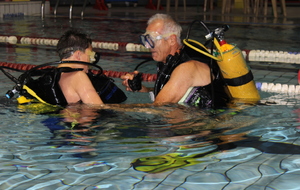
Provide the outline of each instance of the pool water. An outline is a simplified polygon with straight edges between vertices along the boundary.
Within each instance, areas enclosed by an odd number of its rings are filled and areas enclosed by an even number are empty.
[[[0,189],[107,189],[111,190],[120,189],[166,190],[173,189],[179,190],[250,189],[299,189],[300,163],[300,142],[299,133],[300,110],[298,94],[260,92],[262,99],[259,105],[239,104],[223,110],[201,110],[180,105],[152,106],[147,94],[125,92],[129,99],[121,105],[113,105],[100,109],[82,105],[70,105],[64,109],[53,112],[37,113],[41,108],[18,105],[15,99],[9,100],[3,96],[15,84],[4,75],[0,74],[0,91],[4,93],[0,100],[1,140],[0,155]],[[143,32],[145,21],[134,21],[76,20],[71,23],[66,19],[57,20],[47,19],[42,22],[36,17],[26,17],[21,20],[2,20],[0,30],[2,35],[31,36],[57,38],[70,27],[86,28],[97,40],[138,43],[136,36]],[[293,41],[299,32],[297,28],[268,27],[266,30],[270,35],[261,36],[262,28],[258,26],[246,26],[233,25],[228,33],[228,41],[234,41],[242,49],[259,49],[263,48],[281,51],[297,51],[297,41]],[[16,63],[39,64],[58,60],[54,47],[45,46],[0,44],[1,61]],[[117,56],[112,56],[107,49],[102,56],[100,63],[104,70],[132,71],[147,53],[135,53],[141,57],[135,57],[132,52],[117,51]],[[273,82],[280,79],[289,84],[296,84],[296,73],[253,69],[253,74],[262,82]],[[155,62],[150,62],[140,67],[143,73],[155,73]],[[125,27],[121,32],[114,27],[122,23]],[[116,84],[124,90],[120,79],[115,78]],[[287,34],[278,39],[273,39],[278,33]],[[17,77],[20,73],[12,70],[11,74]],[[286,67],[281,63],[276,63],[277,67]],[[189,24],[182,22],[185,30]],[[145,84],[150,86],[154,83],[150,81]],[[256,63],[264,67],[267,63]],[[291,65],[292,69],[297,69],[297,65]],[[200,35],[194,37],[200,41]]]

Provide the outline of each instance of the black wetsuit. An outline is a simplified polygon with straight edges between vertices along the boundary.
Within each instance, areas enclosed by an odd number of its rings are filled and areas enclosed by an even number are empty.
[[[219,68],[216,62],[214,61],[210,64],[212,60],[207,56],[196,51],[186,46],[185,46],[180,50],[180,54],[175,54],[174,56],[170,55],[167,58],[166,63],[159,62],[157,66],[157,79],[155,83],[154,90],[154,96],[156,97],[160,91],[168,81],[170,78],[171,74],[176,67],[182,63],[186,62],[190,60],[196,60],[207,64],[210,66],[212,65],[211,70],[215,78],[211,84],[204,86],[194,87],[188,97],[189,98],[183,102],[186,104],[203,108],[216,108],[225,107],[227,102],[229,101],[229,97],[225,91],[225,84],[220,74]]]
[[[26,81],[25,85],[35,93],[39,98],[48,103],[54,105],[66,106],[68,104],[58,83],[60,79],[61,73],[66,72],[71,72],[80,71],[83,69],[77,69],[66,67],[62,67],[60,68],[37,70],[36,73],[33,73],[29,76],[24,76],[26,77]],[[90,72],[87,74],[91,81],[94,87],[98,94],[101,98],[104,103],[120,103],[126,100],[127,98],[124,92],[115,85],[113,79],[108,77],[103,74],[94,74]],[[34,79],[30,76],[35,76],[36,75],[42,75],[38,78]],[[27,93],[27,97],[32,98],[32,94]]]

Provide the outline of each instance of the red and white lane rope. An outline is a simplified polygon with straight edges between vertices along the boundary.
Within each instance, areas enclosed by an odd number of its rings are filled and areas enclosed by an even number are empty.
[[[14,69],[24,71],[29,70],[33,68],[38,65],[26,64],[11,63],[5,62],[0,62],[0,66],[8,67]],[[114,78],[119,78],[123,75],[124,75],[130,72],[127,72],[117,71],[103,70],[103,72],[106,76]],[[157,77],[157,75],[155,74],[143,73],[142,78],[143,76],[143,81],[150,81],[148,82],[155,81]],[[93,70],[91,71],[95,74],[98,74],[99,70]],[[46,66],[48,67],[39,68],[42,69],[47,68],[51,68],[51,66]]]
[[[266,92],[270,92],[288,94],[300,94],[300,85],[291,85],[293,84],[287,85],[289,84],[272,83],[262,82],[264,83],[258,82],[256,82],[256,86],[258,90]],[[21,64],[4,62],[0,62],[0,66],[3,66],[15,69],[24,71],[29,70],[36,66],[37,65],[25,64]],[[104,70],[103,72],[106,76],[114,78],[119,78],[123,75],[127,74],[129,72],[113,71]],[[143,73],[142,78],[143,76],[143,81],[153,82],[157,79],[157,75],[153,74]],[[98,74],[99,70],[92,70],[93,74]],[[40,68],[41,69],[48,68],[52,66],[46,66],[48,67]]]
[[[57,45],[58,41],[58,39],[52,38],[30,37],[22,36],[0,36],[0,43],[19,44],[36,45],[55,46]],[[93,48],[96,48],[109,50],[113,50],[117,51],[121,47],[125,47],[127,52],[128,51],[147,52],[149,52],[149,49],[145,48],[143,45],[139,44],[130,43],[122,42],[106,42],[94,40],[92,43]]]
[[[289,63],[296,64],[300,64],[300,52],[275,51],[269,50],[243,50],[242,52],[245,57],[248,61],[271,62]],[[58,39],[52,38],[31,37],[21,36],[0,36],[0,43],[18,44],[37,45],[56,46],[58,42]],[[140,44],[121,42],[106,42],[94,40],[92,44],[93,48],[95,48],[118,51],[121,47],[126,49],[126,51],[133,52],[147,52],[151,51]]]
[[[248,61],[271,62],[275,62],[295,64],[300,64],[300,52],[273,51],[263,50],[243,50],[242,52],[244,56]],[[0,43],[18,44],[37,45],[56,46],[59,39],[51,38],[37,38],[22,36],[0,36]],[[121,46],[127,50],[125,51],[136,52],[148,52],[150,51],[140,44],[120,42],[102,42],[95,40],[92,44],[93,48],[105,49],[109,50],[113,50],[117,51]],[[259,83],[259,82],[255,84],[259,90],[271,92],[286,93],[300,93],[300,89],[299,85],[276,84],[272,83]],[[0,62],[0,66],[5,66],[16,69],[21,70],[28,70],[36,66],[35,65],[10,63],[4,62]],[[109,71],[104,71],[104,74],[110,77],[117,78],[129,72]],[[156,74],[149,74],[143,73],[143,81],[156,81]],[[300,72],[299,70],[298,81],[300,85]]]

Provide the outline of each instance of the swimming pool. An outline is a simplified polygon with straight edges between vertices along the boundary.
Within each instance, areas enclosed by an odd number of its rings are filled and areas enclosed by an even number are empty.
[[[58,113],[46,114],[36,114],[30,109],[19,106],[13,101],[5,99],[4,94],[14,85],[6,76],[0,73],[0,90],[3,94],[0,98],[1,139],[0,158],[0,189],[7,189],[144,189],[174,189],[178,190],[189,189],[297,189],[299,185],[300,166],[299,111],[299,94],[294,94],[267,92],[261,91],[262,102],[267,104],[255,105],[241,105],[213,113],[207,111],[175,105],[156,107],[146,104],[150,102],[146,94],[128,93],[128,107],[99,110],[83,106],[70,106]],[[130,21],[126,20],[73,20],[71,24],[68,19],[55,20],[47,18],[43,21],[35,17],[25,17],[20,19],[2,20],[0,31],[4,35],[57,38],[70,27],[81,27],[93,34],[93,38],[101,41],[138,42],[136,36],[143,32],[145,20]],[[297,51],[297,41],[293,41],[299,33],[299,28],[271,26],[264,29],[260,26],[250,26],[232,25],[226,39],[235,43],[242,49],[261,49],[281,51]],[[16,63],[37,64],[58,60],[53,46],[24,45],[10,45],[1,43],[0,47],[1,61]],[[255,62],[251,64],[257,82],[277,82],[291,85],[297,83],[297,65],[281,63]],[[144,53],[120,51],[115,52],[106,50],[103,54],[100,64],[105,70],[131,71],[148,54]],[[143,73],[155,73],[155,62],[150,62],[140,67]],[[278,33],[283,33],[282,38],[274,40]],[[116,78],[117,84],[122,88],[120,80]],[[183,22],[184,28],[188,27],[188,22]],[[116,28],[121,25],[125,27],[121,30]],[[261,37],[262,31],[269,34]],[[142,103],[131,107],[131,103]],[[200,34],[196,34],[195,38],[200,38]],[[11,75],[19,75],[16,71]],[[275,67],[269,70],[270,65]],[[148,85],[154,85],[151,81]]]

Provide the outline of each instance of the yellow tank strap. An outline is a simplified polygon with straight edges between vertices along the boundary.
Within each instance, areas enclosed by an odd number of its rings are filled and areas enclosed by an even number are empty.
[[[216,48],[218,51],[221,57],[221,59],[216,60],[218,61],[223,61],[223,52],[221,47],[219,43],[215,37],[214,39],[214,43],[216,47]]]
[[[218,58],[214,56],[209,53],[208,54],[208,50],[204,45],[197,41],[190,39],[185,39],[184,38],[183,43],[186,45],[196,51],[198,51],[198,52],[203,54],[217,61],[222,61],[223,59],[223,57],[222,53],[220,53],[221,57],[221,59]],[[218,51],[221,52],[220,49],[221,49],[219,44],[217,40],[216,39],[215,37],[214,39],[214,43]],[[202,47],[206,50],[206,52],[201,50],[202,49],[197,48],[189,43],[190,42],[192,42]]]
[[[51,104],[48,103],[43,100],[31,89],[27,86],[25,85],[23,85],[23,89],[25,89],[28,93],[34,97],[39,101],[43,103],[51,105]]]

